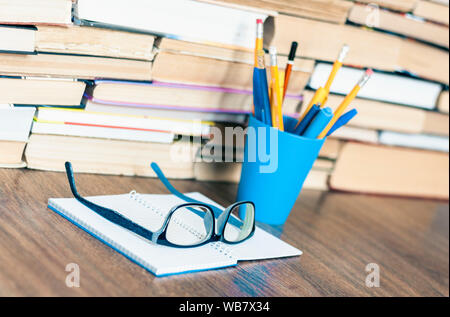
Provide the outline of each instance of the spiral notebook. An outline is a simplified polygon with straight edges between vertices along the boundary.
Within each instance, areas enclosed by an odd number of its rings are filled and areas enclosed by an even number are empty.
[[[228,244],[220,242],[214,242],[192,248],[175,248],[154,244],[126,229],[107,220],[83,205],[73,198],[50,198],[48,204],[49,208],[139,265],[156,275],[161,276],[229,267],[237,265],[238,261],[256,260],[285,257],[300,256],[302,252],[263,230],[257,227],[254,235],[244,242],[237,244]],[[184,202],[173,195],[140,194],[132,192],[128,194],[119,195],[86,197],[88,200],[116,211],[153,231],[159,228],[164,215],[174,206]],[[221,207],[200,193],[191,193],[187,195],[195,199]]]

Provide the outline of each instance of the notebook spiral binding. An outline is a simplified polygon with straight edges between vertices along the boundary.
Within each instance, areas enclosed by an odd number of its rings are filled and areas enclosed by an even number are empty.
[[[145,208],[150,210],[162,218],[165,217],[165,213],[159,208],[150,203],[146,200],[138,193],[133,189],[129,194],[129,199],[132,200],[141,206]],[[231,249],[227,247],[224,243],[219,241],[213,242],[207,244],[216,251],[223,254],[225,257],[233,258],[231,251]],[[184,223],[178,219],[175,219],[175,223],[184,229],[195,235],[200,239],[202,238],[202,234],[200,233],[194,228]]]

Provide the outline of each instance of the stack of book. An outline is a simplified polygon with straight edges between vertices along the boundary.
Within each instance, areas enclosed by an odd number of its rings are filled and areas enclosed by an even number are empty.
[[[170,177],[215,181],[239,182],[240,162],[220,162],[222,158],[212,157],[209,164],[203,154],[212,126],[244,126],[253,109],[252,88],[256,19],[264,20],[264,46],[275,45],[279,53],[279,68],[284,69],[292,40],[299,44],[283,109],[285,115],[299,116],[318,88],[324,85],[334,60],[343,44],[349,45],[350,51],[330,90],[327,106],[337,107],[367,66],[376,71],[352,105],[358,111],[358,115],[326,141],[319,158],[305,183],[306,188],[327,189],[448,199],[449,71],[449,30],[448,1],[405,0],[395,1],[299,0],[295,1],[229,0],[225,1],[197,0],[146,1],[142,0],[0,0],[0,104],[14,104],[15,108],[4,106],[9,111],[16,111],[26,106],[38,106],[24,158],[31,169],[64,170],[64,161],[70,160],[78,172],[152,176],[149,161],[157,161]],[[235,159],[239,158],[240,148],[225,144],[233,149]],[[9,149],[1,145],[2,153]]]

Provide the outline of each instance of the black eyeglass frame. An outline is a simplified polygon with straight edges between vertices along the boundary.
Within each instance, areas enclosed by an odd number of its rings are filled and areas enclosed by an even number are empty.
[[[156,244],[180,248],[197,247],[212,242],[220,241],[229,244],[236,244],[244,241],[253,236],[256,228],[253,214],[253,220],[252,229],[248,236],[239,241],[229,241],[225,239],[224,232],[226,225],[230,219],[232,211],[240,205],[247,204],[251,204],[255,213],[255,206],[253,202],[249,201],[236,202],[228,207],[216,218],[213,210],[218,208],[202,202],[191,201],[173,207],[165,217],[163,224],[158,231],[151,231],[132,221],[114,210],[98,205],[84,198],[78,193],[75,182],[72,165],[70,162],[66,162],[65,167],[71,191],[74,197],[81,203],[104,218]],[[166,232],[169,222],[176,211],[181,208],[201,208],[205,209],[205,213],[209,213],[213,220],[211,224],[212,227],[208,238],[198,244],[188,245],[181,245],[170,242],[166,237]],[[236,221],[238,219],[232,218]],[[216,220],[218,224],[216,225]]]

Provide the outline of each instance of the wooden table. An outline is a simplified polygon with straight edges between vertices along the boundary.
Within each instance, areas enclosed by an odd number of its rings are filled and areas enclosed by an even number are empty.
[[[55,295],[70,296],[449,296],[449,208],[446,202],[337,193],[323,193],[304,190],[284,227],[270,228],[272,232],[305,252],[301,257],[240,263],[237,267],[196,273],[157,278],[47,208],[47,199],[53,197],[71,197],[65,174],[36,171],[0,169],[0,296],[51,296]],[[116,194],[126,193],[133,189],[143,193],[167,193],[158,180],[153,179],[79,174],[77,178],[81,193],[85,195]],[[183,191],[198,191],[225,205],[234,202],[236,185],[182,181],[174,181],[175,186]],[[80,288],[66,288],[65,280],[68,273],[65,269],[68,263],[78,263],[80,270]],[[380,273],[380,287],[368,288],[365,283],[367,273],[365,269],[368,263],[377,263]]]

